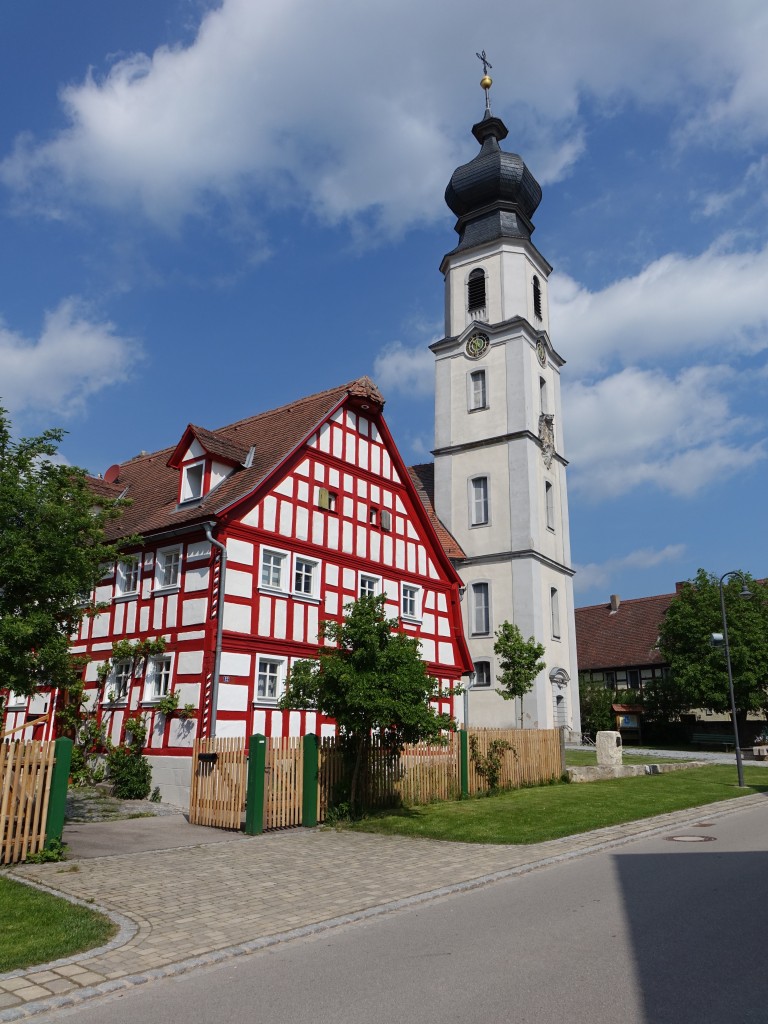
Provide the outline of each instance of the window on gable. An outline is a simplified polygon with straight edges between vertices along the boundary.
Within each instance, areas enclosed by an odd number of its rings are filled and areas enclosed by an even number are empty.
[[[285,574],[287,559],[287,553],[264,549],[262,553],[261,572],[260,576],[261,586],[272,589],[286,590],[286,578]]]
[[[374,506],[369,506],[369,524],[374,527],[378,525],[379,519],[379,509]]]
[[[145,694],[144,699],[148,701],[154,701],[168,695],[170,688],[170,684],[172,668],[172,657],[169,653],[151,658],[148,666],[145,687]]]
[[[325,488],[318,488],[317,497],[317,504],[319,508],[327,510],[331,512],[335,512],[337,507],[337,493],[330,491]]]
[[[477,635],[488,635],[490,631],[490,588],[488,582],[480,582],[472,585],[472,634]]]
[[[555,639],[560,639],[561,634],[560,627],[560,619],[559,596],[558,592],[556,588],[551,588],[550,593],[551,622],[552,636]]]
[[[542,312],[541,289],[540,283],[538,277],[534,274],[532,285],[533,283],[533,299],[534,315],[538,320],[542,320]]]
[[[159,589],[177,587],[180,581],[181,555],[181,547],[176,547],[158,551],[156,559],[155,588]]]
[[[490,687],[491,683],[491,667],[489,661],[479,661],[474,663],[474,667],[475,677],[473,687]]]
[[[486,281],[485,272],[479,268],[475,268],[470,274],[467,283],[467,308],[469,312],[484,311],[486,304]]]
[[[275,701],[281,696],[284,689],[286,668],[286,659],[261,657],[258,660],[256,694],[257,700],[270,701]]]
[[[117,570],[117,577],[116,592],[118,596],[137,595],[139,588],[139,583],[141,564],[139,558],[125,560],[118,563]]]
[[[486,373],[485,369],[474,370],[470,375],[470,410],[486,409],[487,405]]]
[[[421,588],[414,585],[403,584],[402,589],[401,611],[402,617],[413,620],[417,620],[421,618]]]
[[[296,557],[294,568],[294,593],[304,597],[316,597],[316,587],[318,562],[300,557]]]
[[[181,503],[201,498],[203,494],[204,475],[205,465],[204,461],[200,461],[184,467],[182,471]]]
[[[472,526],[487,525],[489,520],[488,478],[484,476],[472,479],[470,483],[471,492],[470,499],[470,521]]]
[[[547,529],[554,531],[555,527],[554,498],[554,489],[551,482],[545,481],[545,505],[546,523]]]

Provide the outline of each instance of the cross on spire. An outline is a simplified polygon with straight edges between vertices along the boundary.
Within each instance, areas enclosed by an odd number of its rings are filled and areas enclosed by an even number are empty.
[[[487,58],[484,48],[482,51],[476,53],[477,58],[481,61],[483,65],[484,75],[487,76],[489,67],[492,69],[492,65]]]

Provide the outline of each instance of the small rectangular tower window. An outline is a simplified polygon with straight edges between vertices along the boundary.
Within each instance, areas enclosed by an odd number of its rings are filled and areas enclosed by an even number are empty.
[[[558,592],[556,588],[551,588],[550,593],[551,621],[552,637],[559,640],[561,636],[560,625],[560,619],[559,596]]]
[[[477,635],[488,635],[490,631],[490,604],[489,585],[486,581],[473,584],[472,589],[472,634]]]
[[[547,529],[554,532],[555,526],[554,501],[554,489],[551,482],[545,481],[545,505],[546,523]]]
[[[471,411],[483,409],[487,407],[486,373],[485,369],[474,370],[470,375],[470,388],[469,403]]]
[[[540,406],[540,413],[544,414],[548,413],[548,409],[547,386],[545,378],[540,377],[539,382]]]
[[[484,476],[482,477],[477,477],[471,480],[471,496],[470,521],[472,526],[488,525],[489,519],[488,478]]]

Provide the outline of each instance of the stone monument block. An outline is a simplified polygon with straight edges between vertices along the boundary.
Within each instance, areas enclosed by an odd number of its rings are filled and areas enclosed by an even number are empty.
[[[621,734],[617,731],[599,731],[596,737],[597,759],[598,765],[605,766],[609,766],[622,765],[623,751]]]

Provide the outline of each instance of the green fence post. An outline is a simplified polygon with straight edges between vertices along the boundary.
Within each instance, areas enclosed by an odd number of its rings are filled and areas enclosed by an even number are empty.
[[[255,734],[250,737],[247,782],[245,833],[249,835],[256,835],[263,832],[265,779],[266,769],[266,736],[259,734]]]
[[[45,847],[49,849],[54,840],[60,841],[62,837],[66,810],[66,800],[73,745],[73,741],[69,738],[61,737],[55,740],[55,759],[51,779],[47,817],[45,831]]]
[[[317,735],[308,734],[303,737],[303,778],[302,825],[306,827],[316,827],[318,819],[318,783],[319,761],[319,739]]]
[[[467,730],[463,729],[459,731],[460,741],[460,775],[461,799],[469,797],[469,768],[468,745],[468,734]]]

